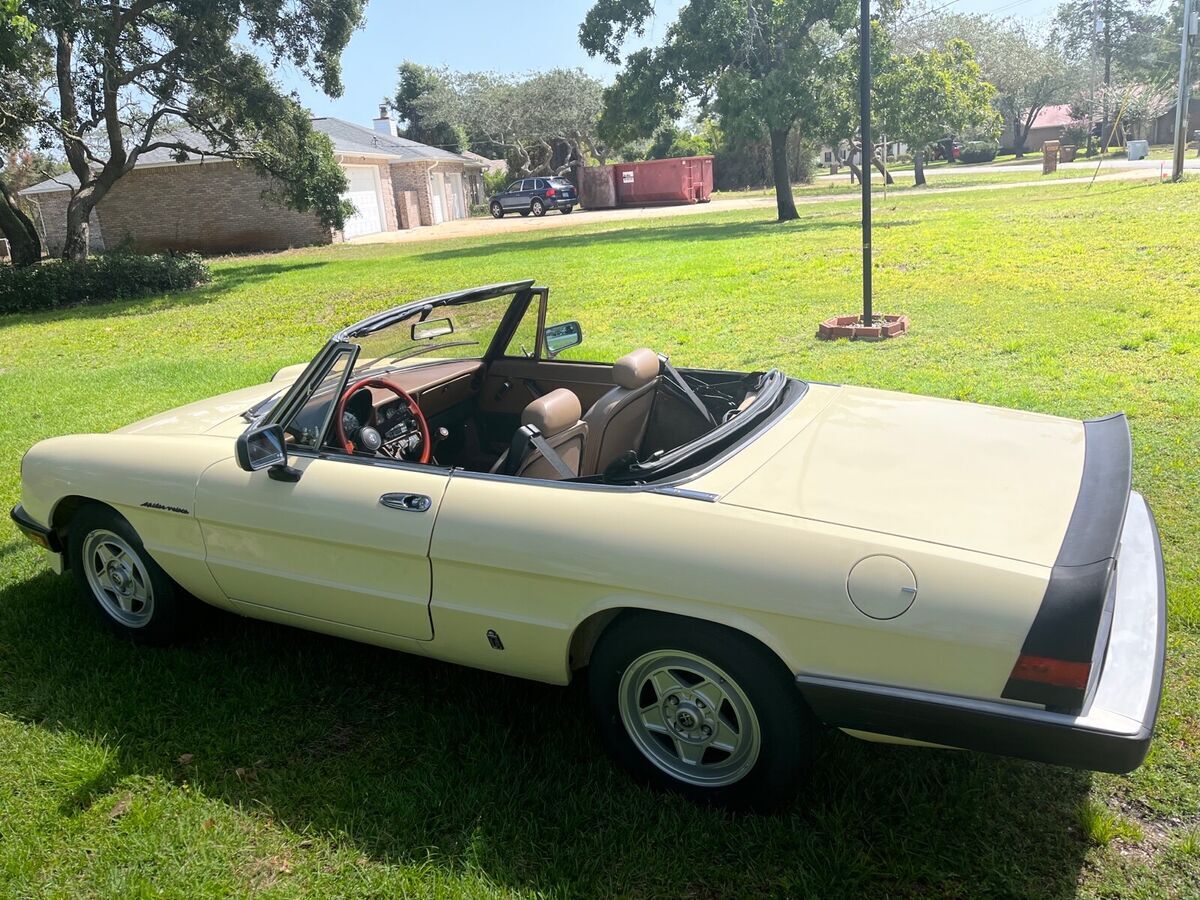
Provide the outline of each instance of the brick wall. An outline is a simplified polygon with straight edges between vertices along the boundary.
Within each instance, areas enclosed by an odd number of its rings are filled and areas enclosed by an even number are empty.
[[[419,222],[414,224],[427,225],[433,224],[428,179],[426,175],[429,167],[429,163],[417,162],[415,163],[399,163],[390,165],[390,178],[394,197],[405,191],[415,192],[417,209],[419,213]]]
[[[130,236],[134,248],[140,251],[174,249],[219,252],[271,249],[329,243],[333,235],[312,213],[300,213],[262,195],[272,185],[249,165],[222,161],[197,164],[136,169],[121,179],[97,207],[107,246],[115,246]]]
[[[34,222],[42,236],[47,254],[54,256],[61,254],[66,239],[66,215],[70,191],[64,190],[37,194],[28,199],[35,201],[35,209]],[[101,227],[97,217],[97,211],[93,209],[89,222],[89,245],[91,250],[102,250],[105,246]]]

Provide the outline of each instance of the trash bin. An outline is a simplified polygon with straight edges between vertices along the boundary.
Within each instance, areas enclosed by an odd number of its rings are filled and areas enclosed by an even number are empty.
[[[1073,145],[1062,145],[1060,149],[1060,154],[1059,161],[1063,163],[1068,163],[1074,161],[1077,151],[1077,147]]]
[[[1149,148],[1149,142],[1145,140],[1132,140],[1127,142],[1127,158],[1130,160],[1141,160],[1148,158]]]

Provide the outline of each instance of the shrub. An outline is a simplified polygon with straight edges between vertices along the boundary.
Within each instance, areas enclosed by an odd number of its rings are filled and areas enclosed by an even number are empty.
[[[1069,125],[1063,129],[1060,140],[1063,146],[1070,145],[1079,148],[1083,148],[1087,147],[1090,132],[1087,124],[1078,122]]]
[[[509,179],[509,174],[507,170],[504,171],[490,172],[485,171],[483,177],[485,193],[489,197],[506,191],[510,181],[516,179]]]
[[[94,255],[83,262],[51,261],[24,268],[0,267],[0,314],[99,303],[191,288],[212,280],[208,268],[198,254],[170,253],[140,255],[122,251]]]
[[[966,141],[962,146],[958,159],[961,163],[975,163],[990,162],[996,158],[999,148],[999,143],[992,141]]]

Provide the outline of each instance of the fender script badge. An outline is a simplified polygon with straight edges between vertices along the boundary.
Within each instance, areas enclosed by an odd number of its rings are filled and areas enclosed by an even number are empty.
[[[191,515],[187,509],[175,506],[167,505],[151,501],[147,501],[140,504],[141,507],[178,513],[186,515]]]

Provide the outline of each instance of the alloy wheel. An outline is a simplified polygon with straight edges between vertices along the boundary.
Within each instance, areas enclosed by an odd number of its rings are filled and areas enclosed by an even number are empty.
[[[153,589],[147,568],[137,553],[124,538],[107,529],[97,529],[88,533],[83,543],[81,555],[88,583],[96,599],[107,614],[121,624],[131,628],[145,627],[153,615],[154,605]]]

